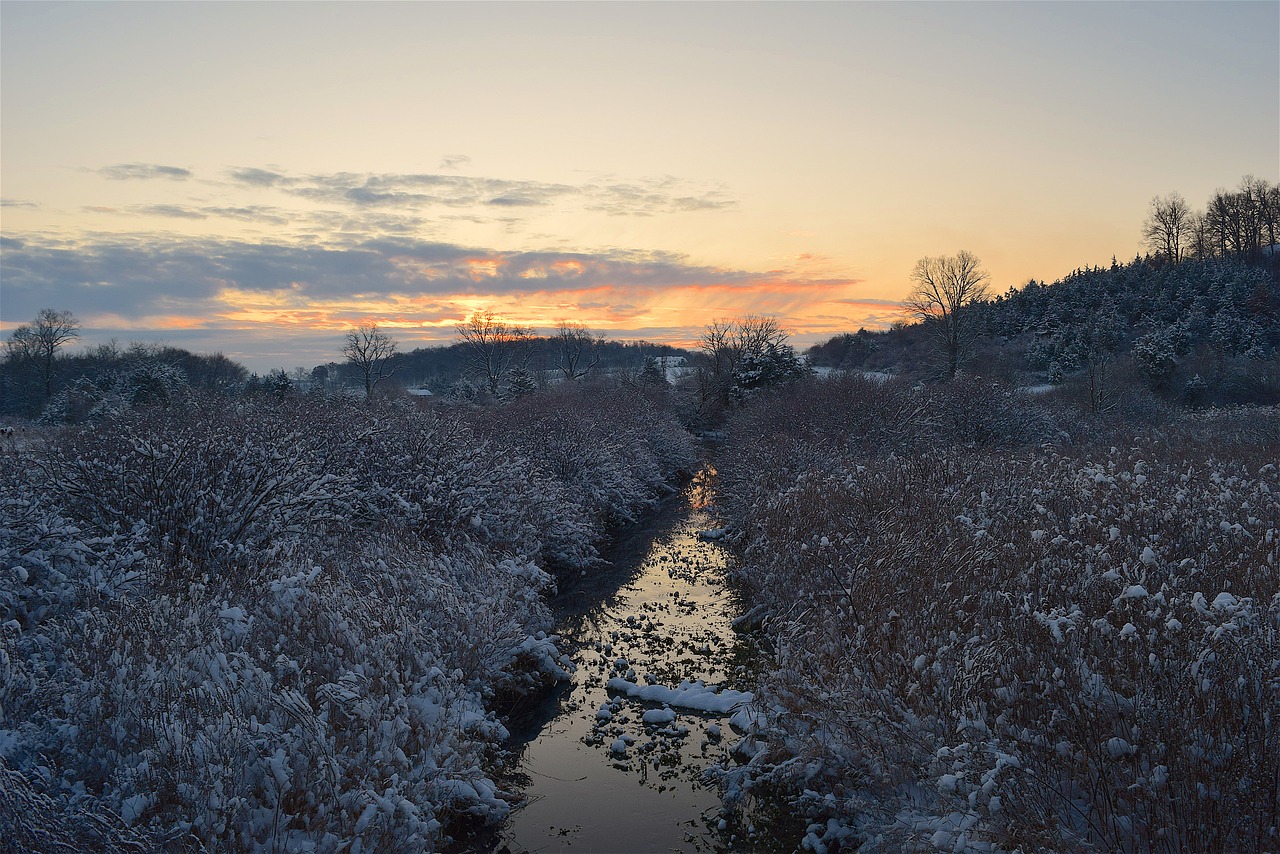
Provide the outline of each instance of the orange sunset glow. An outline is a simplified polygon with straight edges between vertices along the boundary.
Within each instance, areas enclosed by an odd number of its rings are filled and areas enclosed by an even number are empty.
[[[479,309],[543,331],[568,318],[613,338],[685,343],[710,321],[751,313],[776,317],[801,345],[862,327],[883,329],[897,319],[915,259],[965,248],[982,259],[996,292],[1140,252],[1140,224],[1152,196],[1174,190],[1198,200],[1245,174],[1273,174],[1280,134],[1275,3],[1027,4],[832,3],[812,4],[63,4],[8,2],[3,5],[3,228],[0,333],[27,321],[43,306],[73,311],[83,324],[83,342],[154,340],[230,355],[258,371],[334,360],[344,328],[370,319],[395,329],[405,349],[453,341],[456,324]],[[1213,127],[1187,119],[1207,110],[1216,116]]]

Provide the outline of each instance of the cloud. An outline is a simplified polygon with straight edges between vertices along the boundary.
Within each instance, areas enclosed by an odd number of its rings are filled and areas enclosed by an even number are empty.
[[[370,319],[386,326],[408,348],[453,340],[455,324],[477,309],[489,308],[519,323],[546,329],[567,316],[611,337],[691,343],[708,322],[753,313],[775,316],[801,340],[890,323],[898,314],[892,301],[858,298],[855,280],[807,278],[797,270],[747,271],[701,265],[678,253],[607,248],[592,252],[495,250],[416,238],[387,236],[339,243],[267,243],[165,234],[92,235],[76,240],[26,234],[0,238],[0,257],[5,273],[0,322],[15,325],[48,306],[72,310],[90,327],[114,330],[117,338],[163,338],[203,352],[220,351],[257,369],[315,364],[335,358],[341,330]]]
[[[313,202],[340,207],[423,209],[435,207],[460,208],[504,207],[525,208],[578,204],[585,210],[617,216],[651,216],[670,213],[731,210],[738,204],[723,187],[694,185],[668,175],[631,182],[591,181],[581,184],[570,184],[432,173],[318,173],[296,176],[273,170],[251,167],[231,169],[228,173],[234,182],[251,186],[272,187]]]
[[[488,200],[487,205],[516,207],[529,206],[537,206],[546,204],[545,201],[534,198],[519,196],[500,196]]]
[[[217,216],[235,220],[275,225],[285,225],[292,221],[290,217],[285,211],[274,207],[250,205],[251,206],[211,206],[199,208],[201,212],[211,216]]]
[[[34,202],[9,198],[0,198],[0,207],[29,208],[39,208],[38,204]]]
[[[876,306],[893,308],[897,309],[903,306],[903,302],[893,300],[859,297],[855,298],[843,298],[830,300],[834,303],[839,304],[862,306]]]
[[[738,203],[721,188],[709,187],[692,192],[673,177],[647,179],[634,183],[585,184],[584,191],[589,200],[586,209],[615,216],[650,216],[667,213],[727,210],[735,209]]]
[[[471,163],[471,157],[464,155],[454,154],[452,155],[446,155],[441,159],[438,169],[455,170]]]
[[[131,208],[131,211],[142,214],[170,218],[193,219],[201,220],[207,218],[207,214],[195,209],[179,205],[167,204],[156,204]]]
[[[390,236],[341,245],[265,243],[168,235],[131,235],[58,242],[33,238],[5,242],[5,311],[24,315],[56,296],[73,311],[109,311],[132,317],[154,313],[158,305],[216,313],[223,292],[284,295],[294,305],[337,300],[407,300],[446,296],[489,296],[500,301],[531,293],[585,292],[595,290],[616,292],[610,303],[616,306],[632,301],[625,295],[633,291],[654,295],[676,288],[721,289],[730,303],[735,293],[766,283],[781,294],[795,293],[798,286],[775,273],[754,273],[697,265],[681,254],[613,249],[596,252],[500,251]],[[830,289],[830,283],[818,282],[807,286]],[[179,210],[172,215],[187,216],[190,212]]]
[[[128,209],[130,213],[169,218],[201,220],[217,217],[239,221],[273,225],[286,225],[294,220],[285,211],[267,206],[190,206],[167,204],[135,206]]]
[[[576,195],[579,191],[575,186],[554,183],[432,174],[379,174],[333,173],[281,179],[277,184],[296,196],[329,204],[363,207],[475,207],[490,204],[513,203],[528,206],[545,205],[563,197]]]
[[[115,180],[154,179],[163,178],[173,180],[184,180],[192,177],[192,172],[184,168],[156,164],[140,163],[125,163],[103,167],[96,171],[105,177]]]
[[[239,183],[257,186],[268,187],[287,180],[283,173],[271,170],[253,167],[231,169],[228,173],[232,180]]]

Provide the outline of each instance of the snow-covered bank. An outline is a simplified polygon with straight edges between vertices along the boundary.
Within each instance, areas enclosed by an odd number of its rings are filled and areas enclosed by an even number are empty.
[[[431,850],[458,816],[500,819],[510,807],[489,771],[491,755],[507,734],[490,703],[567,676],[544,599],[552,583],[544,561],[591,568],[605,524],[635,515],[692,456],[688,438],[671,419],[632,394],[602,390],[596,397],[439,414],[404,406],[374,408],[338,401],[215,401],[128,413],[101,424],[59,432],[0,458],[0,770],[12,784],[0,799],[0,837],[41,848],[60,843],[100,849],[131,834],[157,844],[261,849]],[[548,453],[575,444],[581,453]]]

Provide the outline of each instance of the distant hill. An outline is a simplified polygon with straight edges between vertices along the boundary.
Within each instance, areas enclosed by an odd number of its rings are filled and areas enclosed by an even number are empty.
[[[1263,263],[1247,263],[1235,259],[1211,258],[1172,264],[1160,258],[1138,258],[1130,263],[1078,270],[1051,285],[1035,281],[968,308],[970,322],[983,334],[967,366],[969,372],[1000,377],[1020,384],[1070,385],[1109,365],[1113,378],[1138,383],[1163,396],[1192,403],[1280,402],[1280,283],[1274,253],[1263,253]],[[928,343],[918,323],[883,332],[860,331],[835,337],[808,350],[810,364],[844,370],[884,370],[925,378],[928,374]]]

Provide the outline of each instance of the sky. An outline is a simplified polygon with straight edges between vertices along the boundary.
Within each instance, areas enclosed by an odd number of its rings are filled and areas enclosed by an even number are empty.
[[[478,309],[542,330],[568,319],[615,338],[689,343],[712,321],[757,313],[777,318],[802,345],[861,327],[883,328],[897,318],[916,259],[966,249],[982,259],[995,292],[1140,252],[1142,222],[1153,197],[1178,190],[1196,208],[1246,175],[1280,180],[1280,2],[858,3],[63,3],[3,1],[0,11],[0,334],[48,307],[72,311],[83,324],[82,345],[150,340],[228,356],[258,371],[336,362],[345,330],[374,321],[406,349],[453,341],[456,325]]]

